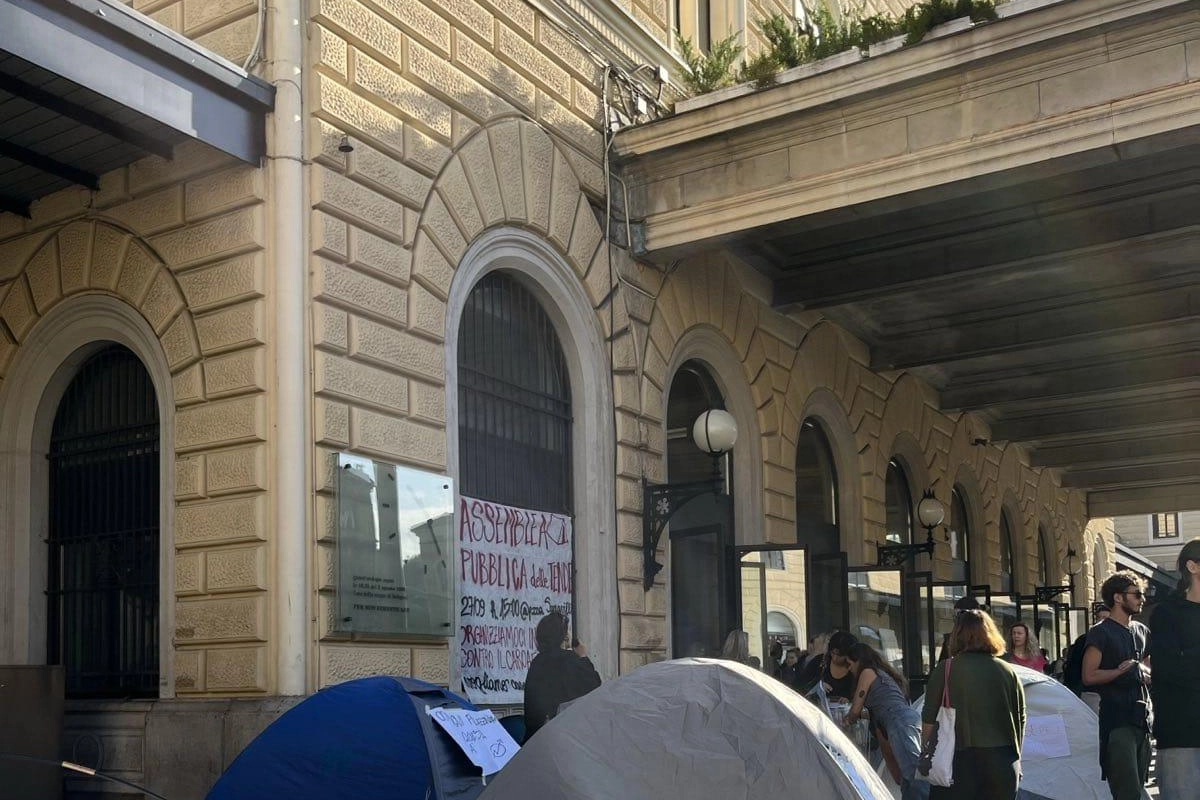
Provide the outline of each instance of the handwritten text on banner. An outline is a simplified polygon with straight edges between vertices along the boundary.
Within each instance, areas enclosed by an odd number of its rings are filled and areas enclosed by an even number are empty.
[[[525,675],[537,651],[534,630],[542,616],[556,610],[570,617],[572,592],[572,518],[559,514],[517,508],[465,497],[460,501],[456,523],[458,532],[458,615],[456,652],[465,693],[473,703],[514,704],[523,702]]]

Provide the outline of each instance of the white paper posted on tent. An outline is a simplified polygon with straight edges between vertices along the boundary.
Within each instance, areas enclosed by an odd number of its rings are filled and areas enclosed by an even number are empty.
[[[473,763],[480,768],[485,776],[499,772],[519,750],[519,746],[498,721],[491,710],[475,711],[463,709],[427,708],[426,712],[445,730]]]
[[[1071,753],[1064,718],[1060,715],[1046,715],[1027,717],[1024,741],[1022,749],[1022,759],[1035,758],[1047,759],[1069,757]]]

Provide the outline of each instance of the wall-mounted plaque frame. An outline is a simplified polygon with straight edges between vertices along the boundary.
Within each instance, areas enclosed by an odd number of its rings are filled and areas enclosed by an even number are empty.
[[[336,456],[337,526],[337,632],[366,635],[426,636],[449,637],[454,635],[452,609],[454,589],[451,562],[454,509],[453,481],[446,476],[339,452]]]

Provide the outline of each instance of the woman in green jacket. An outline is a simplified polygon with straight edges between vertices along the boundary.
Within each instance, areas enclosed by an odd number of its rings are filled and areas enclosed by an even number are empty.
[[[1005,642],[989,615],[979,609],[959,612],[950,640],[950,659],[938,665],[931,674],[926,690],[923,714],[923,737],[927,743],[932,735],[949,670],[949,700],[956,713],[952,787],[933,787],[929,800],[1011,800],[1015,799],[1020,769],[1020,753],[1026,718],[1025,696],[1020,680],[1008,664],[999,657],[1005,653]]]

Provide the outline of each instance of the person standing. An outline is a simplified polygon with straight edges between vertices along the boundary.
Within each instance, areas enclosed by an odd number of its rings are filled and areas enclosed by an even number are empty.
[[[910,706],[906,693],[906,683],[903,677],[868,644],[859,642],[849,648],[848,659],[851,671],[856,677],[856,685],[852,707],[842,723],[846,728],[857,722],[865,708],[870,714],[871,722],[891,751],[899,776],[902,800],[923,800],[929,796],[929,784],[916,780],[915,776],[921,749],[921,716]]]
[[[1035,641],[1030,633],[1029,627],[1024,622],[1017,622],[1011,626],[1009,631],[1008,650],[1004,657],[1006,661],[1026,667],[1040,673],[1044,673],[1048,662],[1046,657],[1035,645]]]
[[[979,610],[965,610],[958,614],[950,638],[950,658],[934,667],[927,686],[922,716],[922,735],[926,747],[934,735],[936,719],[947,681],[949,702],[956,712],[952,787],[931,787],[930,800],[1013,800],[1016,796],[1026,716],[1025,694],[1020,680],[1011,667],[999,657],[1005,652],[1005,641],[989,615]]]
[[[541,619],[535,629],[535,639],[538,652],[528,669],[524,690],[524,710],[526,726],[526,741],[558,714],[561,705],[585,695],[601,685],[601,679],[587,655],[586,646],[576,641],[572,649],[566,649],[568,641],[568,625],[565,615],[552,611]]]
[[[1156,608],[1150,621],[1154,681],[1151,692],[1155,710],[1154,734],[1157,746],[1157,776],[1161,800],[1189,800],[1200,794],[1200,724],[1195,717],[1200,705],[1200,538],[1194,538],[1182,547],[1177,563],[1180,580],[1175,593]]]
[[[1089,630],[1082,665],[1084,687],[1092,687],[1100,696],[1099,730],[1102,777],[1107,781],[1114,800],[1147,800],[1145,787],[1151,756],[1150,731],[1153,724],[1153,710],[1147,685],[1150,681],[1150,668],[1142,661],[1148,656],[1149,632],[1145,625],[1131,618],[1142,610],[1145,597],[1140,579],[1131,572],[1123,571],[1110,576],[1101,587],[1101,597],[1111,616]]]

